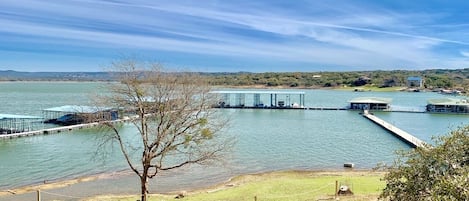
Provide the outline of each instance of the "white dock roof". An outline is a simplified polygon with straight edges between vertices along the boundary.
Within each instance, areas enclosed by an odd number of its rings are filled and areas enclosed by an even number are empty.
[[[442,98],[438,99],[432,99],[428,100],[428,104],[435,105],[461,105],[459,106],[465,105],[469,105],[469,100],[465,99],[446,98],[445,98]]]
[[[7,114],[0,114],[0,120],[9,119],[42,119],[42,117],[34,116],[23,115]]]
[[[383,104],[387,104],[391,103],[392,98],[388,98],[372,97],[357,97],[359,98],[355,98],[348,102],[353,103],[366,103]]]
[[[64,106],[56,107],[44,109],[43,111],[52,112],[62,112],[69,113],[67,112],[74,113],[94,113],[102,111],[104,111],[112,109],[113,108],[101,107],[86,106],[76,105],[66,105]]]
[[[259,90],[221,90],[219,91],[212,91],[209,93],[227,94],[279,94],[296,95],[305,94],[305,92],[301,91],[281,91]]]

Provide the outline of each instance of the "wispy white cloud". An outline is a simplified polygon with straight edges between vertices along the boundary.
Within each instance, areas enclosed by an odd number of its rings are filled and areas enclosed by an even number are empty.
[[[463,55],[465,57],[469,57],[469,51],[461,51],[461,53],[460,51],[461,55]]]
[[[258,65],[260,71],[273,62],[295,64],[304,69],[308,66],[332,66],[372,68],[394,68],[398,66],[417,68],[433,65],[448,67],[452,65],[465,66],[469,65],[462,52],[449,51],[454,48],[461,49],[469,45],[468,40],[462,37],[456,37],[458,30],[454,27],[445,27],[443,32],[439,32],[433,28],[438,26],[437,20],[442,17],[437,13],[407,12],[370,4],[354,5],[341,1],[333,6],[319,2],[300,1],[288,3],[273,1],[250,1],[222,2],[209,0],[205,2],[143,1],[138,0],[129,2],[112,1],[76,0],[65,3],[57,0],[45,1],[5,0],[5,9],[0,12],[0,34],[5,36],[0,42],[10,40],[6,37],[19,36],[28,37],[31,48],[56,44],[63,44],[75,48],[89,48],[91,52],[100,49],[120,49],[140,51],[163,51],[181,55],[190,54],[199,58],[215,58],[212,63],[208,60],[203,64],[209,66],[226,65],[217,61],[226,58],[230,58],[246,65],[253,64]],[[177,65],[179,60],[167,61]],[[5,49],[15,49],[12,46]]]

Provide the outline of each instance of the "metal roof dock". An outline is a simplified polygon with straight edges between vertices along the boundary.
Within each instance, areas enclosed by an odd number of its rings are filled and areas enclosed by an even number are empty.
[[[427,103],[426,109],[428,112],[443,113],[450,113],[465,114],[469,114],[469,100],[467,99],[446,98],[442,98],[438,99],[431,99],[427,101],[428,105]]]
[[[42,110],[44,111],[51,112],[55,112],[74,113],[95,113],[97,112],[110,110],[113,108],[103,107],[84,106],[82,105],[65,105],[63,106],[55,107],[44,109]]]
[[[218,94],[222,96],[219,101],[214,107],[221,108],[254,108],[277,109],[303,109],[305,102],[305,92],[301,91],[267,90],[216,90],[209,93]],[[253,98],[246,98],[246,96],[250,96]]]
[[[391,98],[387,98],[373,97],[357,97],[359,98],[355,98],[349,101],[351,103],[367,103],[384,104],[390,104],[392,100]]]
[[[438,99],[431,99],[427,101],[429,103],[427,104],[438,105],[469,105],[469,100],[465,99],[447,98],[442,98]]]
[[[42,117],[34,116],[23,115],[7,114],[0,114],[0,120],[11,119],[42,119]]]
[[[5,134],[19,133],[36,129],[41,125],[42,125],[42,117],[34,116],[23,115],[7,114],[0,114],[0,135]]]
[[[227,94],[283,94],[298,95],[305,94],[305,92],[301,91],[280,91],[264,90],[260,91],[262,90],[216,90],[218,91],[213,91],[209,93]]]
[[[115,109],[108,107],[87,106],[81,105],[66,105],[62,106],[44,109],[42,110],[44,118],[46,123],[54,123],[58,124],[67,125],[85,123],[90,123],[96,121],[110,120],[114,120],[118,119],[118,113]]]
[[[372,97],[357,97],[359,98],[355,98],[350,101],[349,100],[350,105],[350,109],[355,110],[389,110],[390,108],[390,104],[392,99],[388,98]]]

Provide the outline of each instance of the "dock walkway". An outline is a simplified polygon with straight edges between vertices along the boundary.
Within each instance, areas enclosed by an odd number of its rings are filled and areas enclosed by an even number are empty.
[[[37,130],[10,134],[4,134],[0,135],[0,139],[8,139],[21,137],[39,135],[47,134],[58,133],[75,130],[85,128],[95,127],[96,126],[100,124],[98,123],[88,123],[86,124],[81,124],[66,126],[64,126],[49,128]]]
[[[416,147],[423,147],[425,143],[419,139],[408,133],[381,119],[368,112],[368,110],[363,111],[363,116],[367,118],[383,128],[387,130],[392,133],[403,141],[415,148]]]
[[[85,128],[90,128],[95,127],[102,124],[104,122],[92,122],[94,123],[89,123],[81,124],[66,126],[55,127],[37,130],[18,133],[8,134],[0,134],[0,140],[3,139],[9,139],[22,137],[38,135],[45,135],[49,134],[65,132],[70,131],[77,130]],[[121,119],[109,121],[108,122],[114,123],[125,122],[136,118],[135,116],[133,117],[128,117]]]

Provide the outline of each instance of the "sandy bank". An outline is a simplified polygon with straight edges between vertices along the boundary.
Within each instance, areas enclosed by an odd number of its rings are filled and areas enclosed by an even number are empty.
[[[13,195],[25,194],[28,193],[35,192],[38,190],[48,190],[62,188],[66,187],[85,182],[88,182],[97,180],[110,178],[117,177],[124,175],[129,175],[128,171],[122,171],[118,172],[94,175],[82,177],[72,179],[56,181],[44,181],[43,183],[39,184],[30,185],[11,189],[0,190],[0,197],[4,196]]]
[[[385,174],[382,172],[375,172],[367,170],[337,171],[318,171],[296,170],[292,170],[288,171],[281,171],[267,172],[252,174],[248,174],[236,176],[229,179],[224,182],[221,182],[214,185],[212,183],[205,186],[199,186],[187,187],[182,190],[174,191],[169,191],[153,195],[173,196],[183,191],[188,195],[192,195],[208,193],[213,193],[229,189],[246,184],[262,180],[285,177],[291,177],[292,175],[302,177],[308,177],[312,178],[317,177],[331,176],[350,177],[358,176],[369,177],[381,177]],[[48,183],[23,187],[0,191],[0,198],[4,196],[13,196],[30,193],[34,193],[38,190],[47,191],[58,189],[65,188],[82,183],[119,177],[121,175],[125,175],[129,176],[127,172],[118,172],[120,173],[104,174],[86,177]],[[104,195],[94,196],[84,199],[89,201],[96,200],[112,200],[113,197],[117,197],[121,198],[126,196],[130,197],[133,195],[126,193],[122,193],[117,189],[109,193],[104,193]],[[138,185],[134,188],[138,191]]]

